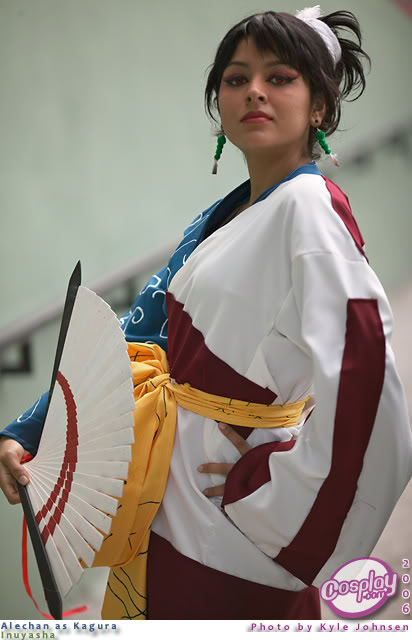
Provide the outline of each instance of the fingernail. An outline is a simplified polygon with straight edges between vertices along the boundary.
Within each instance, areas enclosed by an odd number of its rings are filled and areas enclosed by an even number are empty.
[[[23,485],[23,486],[27,485],[28,481],[29,481],[27,477],[28,476],[22,475],[19,479],[19,483]]]
[[[223,423],[219,423],[218,426],[221,431],[225,430],[227,426],[227,425]]]
[[[198,466],[197,470],[200,472],[203,471],[204,468],[203,465],[199,465],[201,466]]]
[[[207,496],[208,496],[209,492],[208,489],[204,489],[203,492],[204,495]]]

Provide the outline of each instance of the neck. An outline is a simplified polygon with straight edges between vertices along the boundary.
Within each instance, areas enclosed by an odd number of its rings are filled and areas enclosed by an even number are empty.
[[[294,156],[285,154],[276,159],[265,154],[260,151],[260,153],[247,153],[246,157],[249,171],[251,191],[248,206],[252,205],[266,189],[280,182],[296,169],[312,161],[311,157]]]

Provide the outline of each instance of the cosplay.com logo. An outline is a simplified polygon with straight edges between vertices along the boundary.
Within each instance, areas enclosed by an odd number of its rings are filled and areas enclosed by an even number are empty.
[[[336,614],[345,618],[359,618],[370,614],[384,605],[386,601],[396,593],[398,581],[398,577],[385,562],[373,557],[367,558],[358,558],[350,561],[339,567],[331,577],[323,583],[320,589],[320,596]]]

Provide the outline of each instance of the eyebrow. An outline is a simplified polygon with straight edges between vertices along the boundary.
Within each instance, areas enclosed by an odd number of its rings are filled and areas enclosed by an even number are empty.
[[[237,65],[245,67],[249,67],[249,64],[245,62],[241,61],[232,61],[226,66]],[[265,63],[264,67],[267,67],[276,65],[287,64],[279,60],[274,61],[273,59],[272,61]]]

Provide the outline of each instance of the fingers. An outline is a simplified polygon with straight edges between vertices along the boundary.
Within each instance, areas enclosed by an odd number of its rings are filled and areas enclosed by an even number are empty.
[[[20,502],[20,498],[19,493],[17,487],[17,483],[13,476],[10,474],[4,466],[0,466],[0,486],[9,503],[12,504],[17,504]]]
[[[219,496],[223,496],[224,494],[224,490],[225,486],[224,484],[213,487],[207,488],[203,490],[203,494],[207,496],[208,497]]]
[[[210,473],[214,473],[227,474],[232,468],[235,464],[225,463],[206,463],[199,466],[198,469],[199,472]]]
[[[252,448],[245,439],[240,436],[234,429],[225,423],[219,422],[218,427],[224,436],[229,439],[242,455],[244,454]]]
[[[26,452],[22,446],[17,442],[9,438],[1,437],[0,440],[0,487],[5,495],[10,504],[15,504],[20,503],[20,499],[17,487],[17,482],[26,485],[29,481],[29,477],[28,473],[20,463],[21,459]]]
[[[198,471],[205,473],[213,473],[228,474],[231,469],[233,468],[234,464],[226,463],[206,463],[198,466]],[[208,497],[217,496],[223,496],[225,484],[207,488],[203,490],[203,494]]]
[[[238,433],[227,424],[219,422],[218,426],[221,431],[232,443],[238,450],[243,455],[252,448],[245,439],[241,437]],[[209,473],[228,474],[235,464],[227,463],[205,463],[198,467],[198,472]],[[223,496],[225,485],[224,484],[207,488],[203,490],[203,494],[208,497],[219,496]]]

